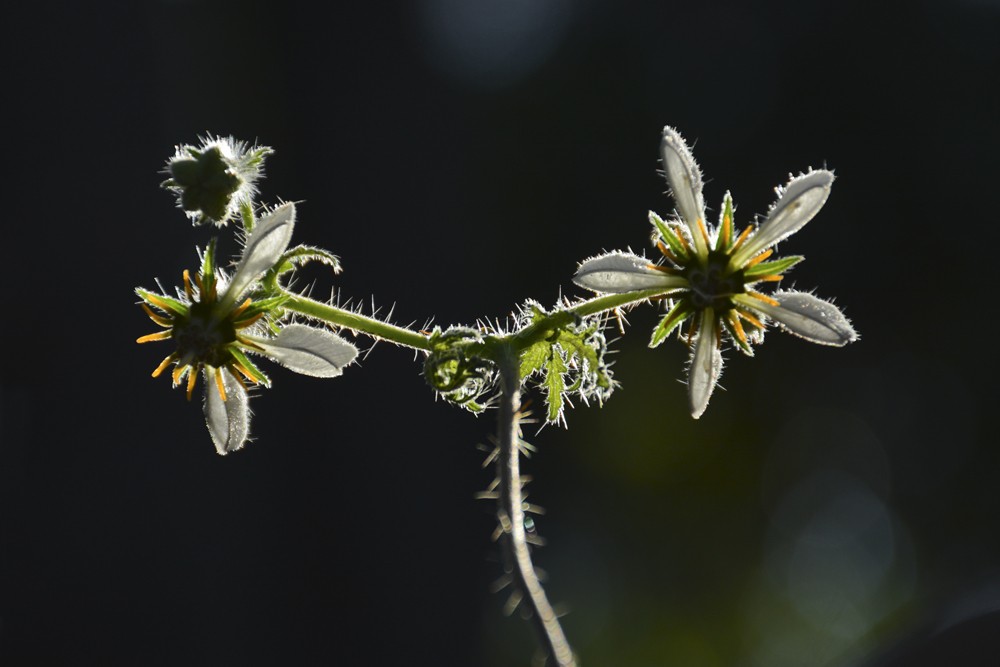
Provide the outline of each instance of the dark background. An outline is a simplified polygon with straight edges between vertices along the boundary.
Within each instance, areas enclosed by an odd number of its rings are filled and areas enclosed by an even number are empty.
[[[1000,464],[994,431],[996,203],[1000,4],[993,0],[911,2],[891,11],[872,1],[648,3],[426,0],[400,4],[165,0],[133,3],[18,3],[3,20],[3,313],[0,364],[0,665],[346,664],[527,665],[534,649],[529,624],[500,614],[506,596],[488,592],[496,575],[490,505],[472,499],[491,479],[478,450],[495,425],[433,399],[410,352],[383,344],[337,381],[321,382],[269,366],[276,386],[253,400],[255,441],[236,456],[215,456],[198,405],[149,375],[169,346],[133,344],[154,327],[135,304],[134,286],[174,285],[213,232],[191,227],[157,184],[173,146],[212,131],[274,146],[262,200],[301,200],[295,239],[338,252],[347,270],[333,281],[319,272],[315,290],[377,305],[401,323],[471,323],[476,317],[503,318],[519,301],[580,294],[569,282],[579,260],[608,248],[648,250],[647,210],[672,211],[657,169],[659,131],[671,123],[694,144],[713,211],[731,188],[744,224],[774,201],[772,188],[810,166],[835,168],[839,178],[821,215],[781,248],[809,258],[793,272],[793,285],[838,300],[863,336],[846,350],[820,348],[775,331],[751,361],[730,350],[723,385],[698,423],[686,415],[683,344],[644,347],[657,316],[650,308],[634,311],[614,369],[622,387],[603,409],[579,407],[568,414],[569,428],[532,433],[533,500],[548,508],[537,524],[550,545],[536,554],[554,600],[572,608],[564,627],[586,665],[910,665],[934,643],[951,664],[974,664],[996,624],[941,649],[968,621],[1000,607]]]

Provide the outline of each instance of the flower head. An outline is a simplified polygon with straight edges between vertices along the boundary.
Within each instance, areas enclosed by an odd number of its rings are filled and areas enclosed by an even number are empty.
[[[192,278],[186,269],[183,274],[183,285],[176,298],[137,288],[145,313],[164,330],[138,338],[139,343],[172,339],[177,347],[151,374],[156,378],[173,363],[172,379],[174,386],[186,384],[187,398],[191,399],[199,374],[203,375],[206,385],[204,411],[210,434],[219,454],[241,449],[249,434],[248,384],[270,386],[270,380],[249,357],[248,353],[268,356],[295,372],[316,377],[336,377],[357,357],[355,346],[331,332],[301,324],[279,324],[280,307],[287,297],[258,295],[254,288],[262,275],[282,263],[294,227],[295,209],[293,204],[284,204],[264,216],[248,235],[242,256],[232,277],[228,279],[216,264],[214,239],[203,254],[200,271]]]
[[[784,188],[778,188],[778,198],[761,224],[736,233],[731,195],[725,194],[718,226],[706,224],[701,171],[678,131],[665,126],[660,146],[665,174],[676,204],[677,216],[665,221],[651,211],[649,218],[654,227],[654,243],[665,260],[656,264],[631,253],[613,252],[583,261],[574,277],[574,283],[598,293],[627,293],[660,288],[668,306],[666,314],[654,331],[649,346],[655,347],[687,321],[686,339],[692,350],[688,387],[692,417],[701,417],[722,372],[721,340],[727,336],[746,354],[753,356],[753,344],[762,342],[766,325],[772,320],[786,331],[816,343],[841,346],[858,339],[856,332],[837,307],[808,293],[795,291],[761,292],[762,285],[782,281],[784,273],[804,258],[800,256],[772,259],[774,245],[799,230],[819,212],[828,197],[834,177],[831,171],[817,169],[791,179]]]
[[[195,224],[213,223],[221,227],[239,213],[242,207],[250,205],[256,193],[256,182],[262,175],[264,158],[273,151],[268,147],[252,146],[232,138],[204,137],[200,146],[181,145],[176,148],[175,155],[168,160],[166,172],[170,177],[161,185],[177,194],[178,205]]]

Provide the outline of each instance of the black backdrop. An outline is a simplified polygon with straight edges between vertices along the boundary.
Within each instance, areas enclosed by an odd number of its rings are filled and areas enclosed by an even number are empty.
[[[4,10],[3,315],[0,363],[0,663],[13,665],[344,664],[527,665],[533,650],[528,625],[500,614],[504,598],[487,590],[495,575],[489,507],[471,497],[489,482],[478,451],[494,424],[433,400],[410,353],[382,344],[337,381],[321,382],[273,369],[275,388],[253,400],[255,441],[237,456],[215,456],[197,405],[148,375],[166,351],[132,342],[153,328],[134,302],[133,286],[173,285],[211,233],[190,227],[157,185],[173,145],[212,131],[275,146],[263,187],[265,201],[301,200],[296,238],[341,254],[346,271],[332,282],[317,272],[317,289],[394,310],[395,321],[450,323],[505,316],[519,301],[578,294],[569,281],[578,261],[605,248],[647,248],[646,210],[671,211],[656,169],[659,130],[671,123],[695,144],[711,207],[731,188],[744,223],[772,203],[772,188],[808,166],[835,168],[839,179],[821,216],[782,247],[809,259],[794,271],[794,285],[838,299],[863,336],[845,350],[822,349],[774,332],[752,361],[731,353],[723,387],[699,423],[685,415],[682,344],[644,349],[654,313],[635,311],[615,368],[623,387],[603,409],[579,407],[568,414],[569,430],[547,428],[535,437],[533,498],[549,510],[537,523],[551,544],[537,554],[554,599],[570,606],[565,628],[587,664],[786,665],[888,664],[943,628],[1000,607],[1000,462],[993,433],[995,212],[1000,4],[990,0],[912,2],[891,11],[873,2],[705,3],[501,2],[332,3],[165,0],[133,3],[22,3]]]

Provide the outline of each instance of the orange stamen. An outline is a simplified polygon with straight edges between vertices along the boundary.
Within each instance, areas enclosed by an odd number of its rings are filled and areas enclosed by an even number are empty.
[[[146,335],[137,339],[136,342],[140,344],[148,342],[163,340],[171,338],[173,332],[168,330]]]
[[[215,368],[215,379],[217,388],[220,396],[223,401],[227,401],[227,397],[224,385],[221,368]]]
[[[174,355],[172,354],[166,357],[158,366],[153,372],[151,376],[155,378],[159,376],[174,359]]]
[[[758,292],[750,290],[751,291],[746,292],[751,296],[757,299],[775,307],[780,307],[780,302],[772,298]]]
[[[684,234],[679,231],[676,235],[684,249],[686,254],[691,254],[691,250],[690,246],[687,241]]]
[[[646,268],[670,274],[676,274],[677,270],[673,268],[665,266],[653,264],[647,264]]]
[[[752,267],[758,264],[763,261],[769,257],[774,253],[773,248],[769,248],[748,262],[744,267],[744,269]]]
[[[706,246],[710,245],[709,235],[702,219],[698,218],[697,222],[698,228],[705,242]]]
[[[657,241],[657,247],[663,256],[675,263],[679,263],[676,258],[662,241]]]
[[[232,313],[231,318],[235,320],[242,313],[251,305],[252,301],[250,298],[248,298]]]
[[[754,279],[755,281],[774,282],[782,281],[784,276],[776,274],[771,274],[773,275],[768,275],[760,277]]]
[[[732,252],[736,251],[740,246],[746,239],[750,235],[751,229],[750,225],[743,230],[743,231],[738,238],[732,249]]]
[[[746,320],[757,328],[763,330],[764,326],[762,322],[750,313],[743,310],[737,310],[739,316]]]
[[[240,329],[248,327],[260,320],[264,316],[265,312],[261,312],[256,314],[249,318],[245,321],[237,323],[234,323],[235,328]]]
[[[190,274],[189,270],[185,269],[183,273],[184,290],[189,300],[193,300],[193,287],[192,289]]]
[[[732,237],[732,216],[724,213],[722,225],[722,228],[717,246],[717,251],[728,245]]]
[[[153,294],[146,294],[143,298],[159,308],[160,308],[166,312],[173,312],[173,310],[167,302]]]
[[[745,345],[749,345],[746,335],[744,331],[738,315],[734,311],[730,311],[728,319],[739,340]]]
[[[179,384],[184,375],[184,373],[190,371],[190,366],[186,365],[178,365],[172,373],[172,377],[173,385],[175,386]]]
[[[153,322],[164,327],[171,327],[173,322],[169,319],[157,314],[144,303],[140,304],[140,305]]]
[[[198,373],[194,372],[189,372],[186,392],[187,399],[189,402],[192,398],[193,392],[196,385]]]

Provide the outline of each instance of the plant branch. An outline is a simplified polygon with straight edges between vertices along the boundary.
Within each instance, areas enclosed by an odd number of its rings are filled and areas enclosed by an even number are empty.
[[[504,533],[503,543],[509,551],[509,559],[515,581],[530,605],[534,622],[551,658],[558,667],[576,667],[576,661],[557,617],[545,594],[531,560],[524,524],[524,505],[519,467],[520,455],[520,371],[519,356],[515,348],[510,345],[498,346],[498,364],[500,373],[502,394],[499,409],[498,439],[499,455],[497,459],[499,486],[498,518]]]

